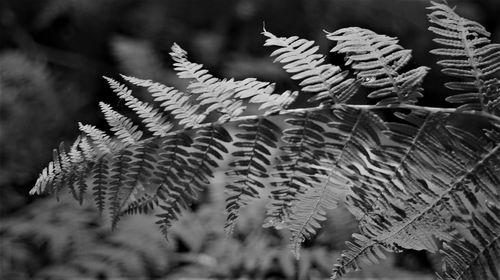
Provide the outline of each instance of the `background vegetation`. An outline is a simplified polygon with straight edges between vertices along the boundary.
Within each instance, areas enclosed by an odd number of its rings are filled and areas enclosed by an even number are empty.
[[[101,100],[120,108],[120,103],[107,87],[101,75],[114,77],[119,73],[150,79],[183,88],[170,69],[169,48],[174,41],[188,51],[193,61],[205,64],[214,74],[226,77],[253,77],[278,83],[278,87],[294,88],[286,73],[273,63],[262,44],[264,40],[260,34],[264,23],[267,29],[280,36],[298,35],[304,38],[316,40],[325,52],[331,47],[324,37],[322,30],[332,31],[346,26],[359,26],[400,38],[401,45],[414,50],[414,64],[433,66],[436,60],[427,53],[433,46],[431,33],[427,31],[426,0],[212,0],[208,1],[182,0],[155,1],[113,0],[94,1],[78,0],[2,0],[0,4],[0,250],[0,278],[5,279],[91,277],[169,278],[180,277],[282,278],[329,277],[331,266],[343,247],[343,242],[356,229],[349,214],[341,209],[331,213],[330,221],[316,239],[306,244],[300,261],[296,262],[289,252],[283,232],[259,228],[263,217],[259,207],[252,207],[242,216],[234,236],[227,238],[223,232],[223,192],[216,186],[225,179],[219,175],[198,206],[174,227],[170,242],[166,244],[147,216],[134,216],[123,222],[117,231],[111,232],[92,205],[78,206],[61,198],[61,202],[26,196],[40,170],[51,158],[51,150],[63,140],[72,141],[78,133],[77,122],[91,123],[105,129],[97,104]],[[482,23],[490,31],[494,42],[500,42],[500,2],[496,0],[448,1],[457,5],[460,14]],[[410,270],[417,271],[417,276],[425,276],[434,263],[424,255],[413,252],[407,252],[382,266],[364,272],[359,277],[408,275]],[[423,103],[437,106],[446,94],[438,68],[434,68],[426,79],[427,96]],[[334,63],[340,58],[330,57]]]

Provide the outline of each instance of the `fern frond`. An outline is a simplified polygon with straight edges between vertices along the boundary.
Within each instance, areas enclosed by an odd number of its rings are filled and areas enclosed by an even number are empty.
[[[79,129],[88,137],[92,140],[93,145],[97,146],[101,153],[105,154],[110,153],[113,148],[111,139],[104,131],[100,130],[95,127],[91,125],[84,125],[80,123],[79,124]]]
[[[86,188],[84,181],[84,178],[93,159],[87,160],[84,154],[80,151],[79,146],[82,138],[78,138],[71,146],[69,152],[67,152],[64,143],[60,143],[59,149],[53,149],[53,159],[41,173],[35,184],[34,188],[30,192],[31,194],[47,192],[54,193],[58,198],[60,192],[66,187],[67,187],[75,199],[80,200],[81,194],[85,192]]]
[[[457,80],[445,84],[449,89],[464,92],[447,97],[448,102],[462,104],[458,109],[483,111],[498,114],[500,109],[499,104],[495,101],[498,97],[500,84],[498,77],[500,70],[500,44],[491,43],[490,34],[483,26],[478,23],[459,16],[452,8],[445,4],[433,2],[429,8],[431,12],[428,16],[430,22],[435,24],[428,29],[440,37],[433,40],[444,47],[432,50],[431,53],[444,58],[437,63],[443,67],[442,72],[447,75],[457,79]]]
[[[475,138],[464,140],[465,136],[460,136],[463,142],[465,164],[455,161],[444,161],[445,157],[440,159],[448,165],[450,174],[454,174],[450,180],[438,178],[434,175],[432,181],[427,181],[422,179],[416,180],[407,175],[405,178],[399,178],[403,183],[414,188],[413,193],[418,194],[424,194],[428,197],[419,201],[416,206],[404,211],[405,215],[398,224],[390,227],[381,241],[393,240],[397,244],[403,247],[408,246],[414,246],[419,249],[425,249],[431,251],[436,250],[437,246],[426,241],[429,235],[444,240],[451,238],[447,235],[449,222],[442,222],[439,217],[445,217],[460,216],[460,213],[469,214],[467,203],[472,208],[478,207],[477,196],[484,195],[493,201],[499,201],[497,187],[500,180],[498,161],[500,163],[500,143],[481,146],[482,142]],[[406,235],[419,228],[427,228],[418,243],[405,243]],[[464,145],[474,145],[475,151],[467,150]],[[464,132],[452,132],[456,134]],[[436,225],[437,229],[432,230]],[[445,172],[440,174],[445,176]]]
[[[345,242],[349,250],[343,252],[338,264],[335,264],[331,279],[333,280],[340,279],[345,274],[351,271],[356,271],[360,269],[361,263],[368,264],[378,263],[378,260],[386,258],[384,251],[388,251],[390,252],[394,251],[385,246],[362,235],[358,234],[353,234],[353,242]]]
[[[254,199],[259,198],[260,189],[265,189],[264,180],[269,177],[268,173],[270,168],[271,162],[269,158],[277,147],[278,137],[280,134],[280,128],[271,121],[265,118],[257,119],[241,123],[237,126],[244,131],[235,134],[236,140],[234,145],[239,149],[231,154],[237,159],[229,163],[229,170],[225,172],[230,178],[231,182],[226,185],[227,198],[226,201],[226,207],[227,217],[225,227],[228,234],[232,233],[233,228],[239,214],[239,210]]]
[[[125,145],[131,145],[136,143],[142,139],[143,132],[139,130],[137,126],[128,118],[113,110],[111,106],[103,102],[100,102],[99,105],[105,117],[107,122],[117,138]]]
[[[292,75],[291,79],[300,81],[302,91],[316,94],[309,101],[321,101],[337,103],[346,103],[355,93],[355,91],[349,90],[340,91],[340,89],[346,89],[348,84],[354,84],[354,79],[346,79],[348,72],[340,70],[340,67],[325,63],[325,59],[323,55],[317,53],[319,47],[315,45],[314,41],[305,40],[295,36],[287,38],[281,37],[277,37],[270,32],[264,30],[263,35],[267,37],[264,46],[268,46],[279,47],[269,56],[276,57],[274,61],[284,64],[283,69]]]
[[[409,104],[417,103],[418,98],[422,97],[421,90],[421,84],[429,69],[428,67],[419,67],[400,74],[401,69],[407,64],[411,57],[411,51],[404,48],[397,44],[399,39],[377,34],[371,30],[355,27],[341,29],[332,33],[327,34],[327,38],[338,43],[331,51],[346,55],[346,65],[350,65],[363,86],[374,89],[368,96],[370,98],[384,98],[377,103],[380,105],[404,103]]]
[[[465,77],[465,82],[447,83],[448,87],[468,92],[452,96],[447,100],[466,104],[457,109],[426,107],[414,105],[422,95],[422,82],[428,71],[427,67],[406,70],[412,52],[399,45],[397,39],[360,28],[345,28],[327,35],[328,39],[338,42],[331,51],[346,55],[346,63],[353,71],[354,77],[339,67],[326,63],[314,42],[296,37],[280,38],[265,30],[266,46],[278,47],[271,55],[300,83],[301,91],[313,94],[305,108],[289,109],[299,92],[286,91],[282,94],[274,94],[275,84],[251,78],[242,80],[216,78],[199,64],[189,61],[186,52],[174,43],[170,53],[179,77],[190,82],[185,93],[152,81],[122,76],[130,84],[144,88],[152,94],[155,102],[151,104],[138,100],[126,86],[106,77],[111,87],[144,124],[139,126],[104,103],[99,103],[114,137],[90,125],[79,125],[83,134],[67,150],[62,144],[37,181],[32,193],[69,191],[76,200],[82,200],[86,191],[92,190],[98,210],[109,209],[114,229],[123,214],[148,212],[158,207],[157,222],[166,238],[170,227],[198,196],[230,151],[233,157],[226,172],[230,179],[226,186],[226,232],[231,233],[241,208],[260,196],[261,190],[270,185],[265,226],[286,227],[291,230],[291,246],[297,257],[301,243],[315,234],[320,229],[328,211],[342,201],[360,223],[360,233],[353,236],[334,271],[334,278],[356,269],[364,262],[372,263],[385,256],[382,251],[396,251],[402,248],[436,252],[442,249],[451,268],[446,277],[478,277],[462,264],[468,262],[483,266],[477,273],[498,278],[491,265],[497,246],[500,209],[491,206],[500,203],[500,86],[496,74],[499,68],[498,45],[490,44],[489,35],[480,25],[461,18],[445,5],[434,4],[430,18],[437,26],[430,29],[440,36],[436,41],[447,47],[435,50],[436,54],[454,58],[441,61],[447,75]],[[362,85],[369,89],[368,97],[377,99],[377,105],[346,104]],[[458,116],[467,116],[481,124],[473,129],[462,123]],[[245,115],[248,102],[261,106],[255,115]],[[398,120],[386,122],[378,112],[394,112]],[[466,242],[461,242],[458,233],[463,233]],[[233,128],[239,130],[232,135],[228,130]]]
[[[447,161],[449,171],[453,175],[450,181],[433,176],[432,182],[421,179],[416,180],[408,175],[399,179],[405,185],[410,186],[415,194],[424,194],[428,197],[413,202],[414,206],[404,209],[404,214],[400,214],[398,219],[392,219],[398,223],[391,223],[384,227],[382,232],[378,232],[374,229],[368,229],[378,234],[377,240],[384,242],[392,242],[402,247],[435,251],[438,245],[431,241],[433,237],[447,241],[452,238],[448,219],[454,216],[460,217],[460,213],[469,214],[467,203],[473,208],[478,207],[477,196],[482,194],[494,201],[498,201],[497,187],[500,177],[498,162],[500,162],[500,143],[482,146],[482,142],[470,135],[465,135],[472,138],[464,141],[465,136],[461,136],[461,140],[471,147],[478,150],[473,151],[464,147],[464,157],[468,159],[464,165],[459,162]],[[411,238],[417,242],[408,242],[408,236],[416,236]],[[474,192],[474,195],[469,195],[470,191]],[[441,220],[446,217],[445,221]],[[417,231],[420,235],[418,238]],[[460,132],[452,132],[456,134]]]
[[[473,280],[486,279],[500,279],[500,272],[497,263],[500,258],[500,222],[500,208],[496,205],[492,203],[487,203],[487,209],[483,213],[473,214],[471,221],[471,236],[465,241],[445,243],[441,252],[444,256],[443,265],[444,274],[440,275],[440,279],[452,280],[469,279]]]
[[[237,82],[233,80],[221,80],[208,73],[208,70],[203,69],[203,65],[191,62],[187,58],[187,53],[179,45],[173,44],[170,55],[174,61],[174,69],[179,77],[192,80],[188,87],[192,93],[197,95],[196,99],[204,108],[204,114],[217,113],[219,120],[226,121],[242,114],[246,107],[240,99],[235,96],[238,87],[245,87],[246,83],[254,81],[253,79]]]
[[[369,250],[374,247],[392,244],[404,248],[436,252],[439,248],[439,241],[451,242],[457,235],[451,224],[452,218],[460,218],[461,213],[469,214],[469,210],[478,206],[478,202],[472,199],[481,195],[477,191],[498,202],[495,190],[499,183],[498,156],[498,134],[493,128],[489,133],[490,140],[489,144],[456,128],[448,127],[453,131],[449,132],[444,128],[447,116],[442,114],[431,114],[415,111],[407,115],[397,114],[410,124],[390,123],[386,134],[397,144],[385,145],[382,160],[390,164],[386,178],[386,188],[379,182],[374,185],[370,182],[352,187],[353,194],[349,197],[348,204],[353,213],[361,212],[360,228],[370,241],[361,251]],[[446,150],[444,139],[454,139],[452,135],[459,139],[462,144],[452,143],[459,146],[463,152],[451,155],[441,152]],[[339,265],[337,269],[348,272],[352,268]],[[340,262],[356,263],[356,259],[344,259]],[[351,253],[356,258],[364,255]]]
[[[115,229],[118,222],[120,218],[121,210],[121,201],[126,198],[128,192],[132,191],[135,186],[127,184],[130,180],[128,180],[127,171],[131,166],[130,164],[133,160],[131,151],[125,149],[120,151],[116,155],[112,156],[110,166],[110,176],[108,196],[109,196],[109,207],[110,215],[112,219],[112,229]]]
[[[293,103],[298,95],[297,91],[291,92],[293,91],[286,91],[281,94],[258,94],[252,97],[249,101],[252,103],[261,103],[258,110],[268,109],[263,114],[267,115],[287,109],[289,105]]]
[[[189,185],[185,184],[188,175],[198,171],[191,168],[188,164],[189,155],[188,148],[192,145],[193,141],[186,133],[180,133],[171,138],[162,139],[160,145],[159,159],[157,168],[153,173],[157,179],[152,181],[160,186],[157,191],[160,203],[159,206],[163,212],[157,215],[161,219],[157,221],[163,234],[167,239],[167,231],[173,221],[177,220],[181,210],[187,207],[196,198],[196,194],[198,190],[196,185]]]
[[[441,151],[446,150],[440,139],[444,139],[450,135],[445,132],[444,124],[448,115],[415,110],[408,114],[396,113],[396,116],[406,123],[396,122],[387,123],[387,129],[384,133],[392,142],[370,150],[377,156],[373,159],[385,165],[390,172],[384,177],[391,184],[385,184],[381,191],[370,193],[363,188],[357,188],[357,195],[362,196],[364,201],[368,200],[372,203],[356,203],[357,211],[364,213],[360,218],[360,224],[363,228],[365,220],[387,212],[393,212],[396,205],[405,204],[404,199],[408,199],[408,194],[416,194],[427,189],[417,188],[411,188],[416,184],[403,184],[399,179],[410,175],[430,180],[441,171],[446,170],[446,165],[453,159],[445,155],[441,155]],[[451,178],[454,174],[448,174]],[[430,170],[430,166],[435,167]]]
[[[172,115],[178,120],[178,124],[186,128],[190,128],[198,126],[207,116],[202,111],[199,104],[193,104],[190,96],[183,92],[171,87],[149,80],[145,80],[129,76],[121,75],[123,79],[134,85],[138,86],[145,87],[148,91],[154,97],[154,101],[160,103],[161,107]]]
[[[271,201],[268,206],[266,226],[282,227],[289,219],[290,212],[298,194],[303,192],[317,182],[321,181],[318,177],[323,171],[316,168],[321,165],[317,156],[325,146],[323,133],[325,132],[324,126],[330,120],[325,114],[331,114],[327,111],[322,111],[323,114],[306,112],[292,115],[293,117],[286,119],[285,122],[292,127],[283,130],[282,140],[285,144],[280,148],[284,155],[279,156],[275,165],[275,172],[271,175],[275,178],[271,181],[272,188],[271,193]]]
[[[94,197],[96,205],[100,213],[102,214],[105,208],[105,197],[107,189],[109,182],[109,173],[110,168],[109,165],[109,161],[105,158],[100,159],[93,167],[90,173],[91,182],[90,182]]]
[[[292,211],[290,220],[292,235],[292,245],[297,254],[301,242],[313,235],[320,226],[318,222],[325,219],[325,210],[332,209],[346,196],[353,181],[359,180],[359,176],[372,177],[382,177],[379,173],[382,168],[379,163],[378,169],[371,162],[369,148],[377,146],[381,143],[377,134],[385,128],[384,122],[375,114],[369,111],[346,108],[335,109],[327,125],[329,130],[323,133],[326,137],[325,147],[328,154],[321,164],[324,174],[320,182],[312,184],[311,188],[297,196],[297,201]]]
[[[300,255],[300,247],[303,242],[316,234],[317,230],[321,228],[321,224],[326,220],[327,211],[336,208],[339,201],[342,201],[347,190],[348,180],[341,175],[332,171],[319,183],[315,184],[303,192],[298,194],[296,198],[296,202],[292,209],[289,221],[287,222],[287,226],[290,230],[292,234],[290,240],[292,251],[298,259]]]
[[[118,97],[124,100],[126,105],[135,112],[146,127],[150,131],[156,136],[164,136],[171,130],[173,126],[166,120],[165,116],[155,108],[148,104],[139,100],[132,95],[132,91],[125,86],[114,80],[110,78],[104,77]]]
[[[85,156],[81,150],[80,145],[82,139],[80,136],[73,144],[70,148],[68,153],[68,157],[70,158],[72,163],[76,169],[74,181],[74,193],[78,199],[79,203],[82,204],[83,202],[84,195],[87,189],[86,178],[90,170],[90,166],[86,164],[87,160],[86,161],[87,156]],[[90,159],[94,159],[91,156]]]

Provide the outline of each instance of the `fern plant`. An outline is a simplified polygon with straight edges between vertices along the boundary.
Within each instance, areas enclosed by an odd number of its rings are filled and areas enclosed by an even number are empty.
[[[136,123],[102,102],[100,106],[114,134],[109,134],[91,125],[79,125],[83,133],[67,150],[63,145],[54,152],[54,159],[42,172],[31,193],[58,193],[67,190],[80,202],[87,191],[92,190],[98,209],[109,211],[114,229],[123,214],[147,212],[158,208],[157,223],[166,238],[170,226],[197,197],[223,159],[232,156],[226,172],[231,179],[226,186],[226,232],[231,234],[241,209],[265,193],[270,193],[265,226],[291,230],[291,249],[298,258],[301,243],[315,234],[320,229],[328,211],[343,202],[359,222],[359,233],[355,234],[333,270],[332,279],[336,279],[366,263],[376,263],[385,253],[408,249],[423,250],[444,255],[442,279],[499,279],[500,239],[500,45],[491,43],[488,32],[479,24],[460,16],[446,4],[431,2],[429,19],[439,47],[433,50],[444,73],[453,79],[445,85],[454,91],[446,100],[460,107],[441,108],[416,105],[425,92],[422,85],[429,68],[424,66],[408,69],[412,51],[399,46],[397,39],[360,28],[344,28],[326,35],[335,45],[331,52],[345,56],[345,66],[329,64],[314,42],[296,37],[282,38],[264,29],[265,45],[274,49],[271,55],[299,83],[300,92],[275,93],[274,84],[250,78],[242,80],[222,79],[213,76],[201,65],[190,61],[185,51],[174,43],[171,54],[178,77],[190,81],[185,92],[148,80],[122,76],[127,83],[150,92],[155,101],[151,104],[138,100],[127,86],[114,79],[106,78],[113,90],[137,116],[141,123]],[[352,96],[367,91],[374,104],[351,104]],[[288,108],[299,94],[311,96],[305,108]],[[464,117],[479,124],[473,128],[459,121]],[[258,106],[259,114],[246,114],[248,106]],[[396,118],[383,119],[391,112]],[[236,133],[229,132],[228,127],[236,127]]]

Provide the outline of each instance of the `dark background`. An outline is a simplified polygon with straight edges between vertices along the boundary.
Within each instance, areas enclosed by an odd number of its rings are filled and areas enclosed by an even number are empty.
[[[141,225],[148,217],[127,219],[123,228],[140,226],[145,233],[130,234],[134,230],[120,230],[110,233],[103,218],[96,214],[91,206],[81,208],[67,202],[55,203],[53,199],[32,198],[27,195],[38,174],[51,158],[51,150],[62,141],[72,142],[78,134],[78,122],[94,124],[101,128],[106,127],[98,110],[98,101],[105,101],[119,109],[123,107],[102,79],[102,75],[114,77],[121,73],[182,87],[172,70],[168,51],[175,41],[189,52],[191,60],[203,64],[218,77],[252,77],[275,82],[282,88],[296,88],[285,73],[267,56],[271,51],[262,46],[264,39],[261,33],[264,27],[278,36],[296,35],[317,41],[325,55],[332,46],[323,33],[350,26],[358,26],[399,38],[402,46],[414,50],[412,64],[429,66],[433,69],[426,79],[424,105],[447,106],[442,100],[448,94],[434,57],[427,52],[434,47],[426,16],[429,1],[411,0],[169,0],[160,1],[114,0],[0,0],[0,212],[2,223],[0,229],[2,258],[0,276],[13,278],[73,276],[100,277],[147,275],[151,278],[163,278],[178,275],[215,277],[294,277],[298,274],[327,277],[343,243],[356,226],[351,223],[342,224],[348,215],[341,210],[333,213],[328,233],[322,233],[315,242],[308,243],[301,261],[296,263],[287,252],[285,234],[259,228],[263,211],[250,211],[242,220],[241,230],[233,238],[225,238],[220,230],[223,194],[216,191],[199,207],[198,214],[187,217],[186,228],[179,226],[174,229],[173,241],[167,244],[156,235],[154,227]],[[500,42],[500,1],[496,0],[449,1],[461,15],[482,23],[491,33],[494,42]],[[433,260],[423,255],[414,254],[407,257],[396,257],[400,262],[389,260],[390,271],[401,269],[391,267],[395,263],[402,268],[424,273],[433,267]],[[151,247],[165,249],[150,258],[164,254],[165,260],[156,262],[147,258],[153,252],[130,241],[146,233],[152,235],[146,238],[160,241]],[[106,248],[113,247],[106,253],[89,250],[86,254],[112,260],[113,265],[102,268],[77,254],[81,248]],[[203,219],[203,215],[217,216],[217,220]],[[117,263],[125,263],[118,270],[112,271]],[[381,275],[393,273],[381,268]],[[332,63],[343,63],[333,56]],[[124,249],[129,255],[118,257]],[[89,237],[85,242],[78,234]],[[135,268],[127,262],[135,261]],[[198,234],[189,238],[189,232]],[[199,230],[189,228],[197,225]]]

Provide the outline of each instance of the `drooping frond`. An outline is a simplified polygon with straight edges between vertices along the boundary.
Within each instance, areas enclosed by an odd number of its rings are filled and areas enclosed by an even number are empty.
[[[331,51],[346,55],[346,65],[351,65],[358,79],[362,81],[362,85],[374,90],[367,96],[371,98],[384,98],[377,104],[396,104],[401,103],[412,104],[417,102],[418,98],[422,97],[421,90],[421,84],[429,69],[428,67],[420,67],[400,73],[402,68],[407,64],[411,57],[411,50],[405,49],[398,44],[398,39],[391,37],[377,34],[371,30],[355,27],[341,29],[327,35],[327,38],[338,43]]]
[[[192,145],[193,141],[186,133],[179,133],[173,137],[161,140],[160,147],[158,166],[154,173],[159,179],[153,182],[158,185],[157,194],[160,199],[159,207],[161,208],[161,214],[156,215],[161,219],[156,223],[159,224],[163,234],[167,237],[167,231],[173,221],[177,220],[181,210],[187,207],[196,197],[196,186],[183,184],[186,176],[193,172],[198,172],[192,169],[188,164],[189,153],[188,148]]]
[[[230,182],[226,187],[227,196],[226,205],[227,218],[225,227],[228,234],[232,232],[235,222],[238,217],[240,209],[254,199],[258,198],[261,190],[265,188],[265,180],[269,177],[269,173],[271,162],[270,158],[277,146],[280,132],[280,128],[271,121],[265,118],[261,118],[241,123],[237,126],[244,131],[235,134],[236,140],[234,145],[238,150],[232,153],[235,159],[229,163],[229,170],[225,173],[230,177]]]
[[[292,127],[283,130],[282,140],[284,144],[281,148],[282,154],[277,158],[275,166],[275,172],[271,175],[274,177],[271,181],[271,202],[269,203],[267,213],[268,217],[266,225],[278,228],[285,226],[289,218],[291,211],[299,193],[302,193],[316,183],[322,181],[319,177],[323,171],[316,168],[321,165],[318,156],[322,153],[325,146],[325,140],[323,135],[325,131],[324,127],[329,120],[328,115],[328,110],[321,113],[312,113],[306,112],[294,115],[284,121]]]
[[[498,115],[500,111],[499,97],[500,93],[500,44],[491,43],[490,34],[483,26],[478,23],[459,16],[452,8],[445,4],[433,2],[430,8],[429,21],[434,24],[429,29],[439,37],[433,40],[442,46],[430,52],[444,58],[437,63],[443,67],[442,72],[457,80],[444,84],[450,89],[460,91],[460,93],[447,97],[448,102],[462,104],[459,109],[485,111]]]
[[[327,124],[329,130],[324,133],[326,137],[325,146],[326,154],[321,163],[323,172],[320,182],[314,183],[304,193],[297,196],[297,201],[292,210],[289,227],[292,232],[292,245],[296,254],[301,243],[306,239],[312,236],[320,226],[319,222],[325,219],[325,211],[336,207],[338,201],[342,201],[349,191],[349,187],[353,184],[352,180],[359,180],[358,176],[375,177],[380,177],[381,166],[377,169],[371,162],[369,148],[378,146],[380,142],[377,134],[385,128],[384,122],[375,114],[369,111],[346,108],[334,110]]]
[[[295,203],[291,211],[290,218],[287,225],[292,234],[290,242],[292,251],[298,259],[300,255],[300,247],[303,242],[316,234],[317,230],[321,228],[322,224],[326,219],[327,211],[336,208],[340,200],[341,202],[347,191],[347,187],[348,183],[347,179],[340,174],[331,171],[318,183],[316,183],[302,193],[297,194]]]
[[[473,214],[470,225],[471,234],[467,240],[456,242],[445,243],[441,252],[444,256],[443,265],[444,274],[440,275],[440,279],[449,280],[461,280],[500,279],[500,267],[498,267],[498,261],[500,258],[500,227],[500,210],[499,206],[492,203],[487,203],[487,210],[477,214]]]
[[[264,29],[263,35],[267,37],[266,41],[264,45],[267,46],[279,47],[270,56],[275,57],[275,61],[284,64],[283,69],[294,76],[290,78],[300,81],[302,91],[316,94],[309,101],[323,101],[337,103],[345,103],[356,93],[356,89],[351,86],[355,84],[354,79],[346,79],[348,72],[340,70],[340,67],[325,63],[325,59],[323,55],[317,53],[319,47],[315,45],[314,41],[305,40],[295,36],[287,38],[283,37],[277,37]]]

